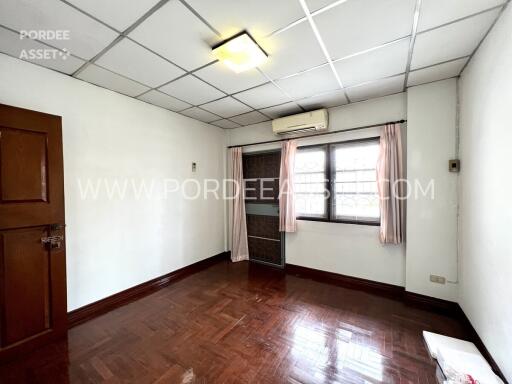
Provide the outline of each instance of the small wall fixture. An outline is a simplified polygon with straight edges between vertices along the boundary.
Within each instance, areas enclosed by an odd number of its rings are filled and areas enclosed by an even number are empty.
[[[216,59],[217,59],[223,63],[236,73],[239,73],[253,68],[259,65],[269,57],[264,50],[259,46],[249,33],[243,31],[216,45],[212,48],[212,52]]]
[[[449,160],[449,171],[452,172],[456,173],[460,172],[460,160],[458,159],[451,159],[453,160]]]

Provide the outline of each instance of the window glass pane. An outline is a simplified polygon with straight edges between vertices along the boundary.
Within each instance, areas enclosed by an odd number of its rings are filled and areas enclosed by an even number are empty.
[[[296,207],[296,215],[304,217],[326,217],[326,199],[325,201],[326,176],[325,172],[326,166],[326,151],[324,146],[311,148],[298,149],[295,162],[295,171],[294,180]]]
[[[360,142],[354,143],[336,144],[331,147],[334,152],[334,195],[333,201],[334,207],[333,212],[336,219],[342,219],[368,221],[378,221],[380,215],[379,202],[376,179],[376,167],[379,151],[379,143],[376,139],[375,141]]]
[[[295,187],[295,192],[298,193],[318,193],[323,194],[325,189],[325,182],[321,182],[323,183],[308,183],[296,184]]]
[[[323,148],[313,149],[298,149],[295,162],[295,169],[296,173],[319,172],[324,172],[325,168],[325,151]]]
[[[377,195],[345,194],[336,194],[336,214],[338,218],[344,218],[358,220],[358,219],[365,220],[377,219],[380,217],[379,210],[379,200]]]
[[[323,193],[320,194],[296,194],[296,198],[295,202],[296,212],[297,216],[312,217],[325,217],[325,197]]]

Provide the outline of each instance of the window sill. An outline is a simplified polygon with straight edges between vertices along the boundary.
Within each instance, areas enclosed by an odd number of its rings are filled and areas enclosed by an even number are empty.
[[[331,220],[323,218],[303,217],[297,217],[296,220],[303,221],[312,221],[329,223],[346,224],[364,225],[367,226],[380,226],[380,222],[366,222],[362,221],[342,220]]]

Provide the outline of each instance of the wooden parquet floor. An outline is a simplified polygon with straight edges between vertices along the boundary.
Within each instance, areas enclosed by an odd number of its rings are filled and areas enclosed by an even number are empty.
[[[463,327],[454,319],[408,306],[399,301],[284,274],[274,270],[245,262],[236,264],[222,262],[132,303],[71,329],[68,338],[35,351],[25,358],[0,367],[0,383],[293,383],[436,383],[434,363],[429,358],[421,336],[422,329],[464,338]]]

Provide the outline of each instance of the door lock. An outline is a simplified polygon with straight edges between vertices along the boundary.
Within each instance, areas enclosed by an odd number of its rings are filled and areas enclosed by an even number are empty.
[[[56,235],[54,236],[42,237],[41,239],[41,243],[47,246],[51,249],[57,249],[61,248],[61,243],[64,239],[64,235]]]

